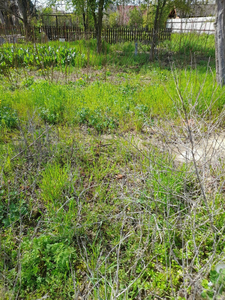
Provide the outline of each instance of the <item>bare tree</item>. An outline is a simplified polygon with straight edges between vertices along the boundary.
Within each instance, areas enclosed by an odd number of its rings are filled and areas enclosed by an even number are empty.
[[[216,12],[215,33],[215,39],[216,59],[216,69],[217,81],[220,85],[224,85],[225,83],[225,31],[225,12],[224,14],[225,8],[225,1],[223,0],[217,0],[216,3]]]

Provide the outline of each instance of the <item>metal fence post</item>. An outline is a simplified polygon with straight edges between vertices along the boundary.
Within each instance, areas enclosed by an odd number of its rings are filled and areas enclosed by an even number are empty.
[[[138,43],[136,41],[135,46],[135,56],[137,56],[138,52]]]

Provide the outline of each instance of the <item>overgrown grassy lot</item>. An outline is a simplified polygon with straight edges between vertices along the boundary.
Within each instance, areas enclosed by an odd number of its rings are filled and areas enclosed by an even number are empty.
[[[190,34],[186,35],[173,35],[171,40],[160,44],[153,64],[148,62],[148,45],[139,45],[139,54],[134,56],[134,44],[104,45],[102,55],[96,55],[96,41],[80,41],[68,44],[56,43],[37,45],[5,45],[0,48],[0,243],[0,299],[204,299],[219,299],[225,290],[224,269],[218,270],[225,258],[224,195],[224,152],[218,153],[218,149],[223,148],[224,106],[225,102],[224,89],[216,85],[215,74],[214,36]],[[178,161],[176,148],[181,151],[183,146],[191,156]],[[203,153],[201,159],[197,159],[195,148],[200,146]],[[219,147],[210,142],[213,135],[220,142]]]

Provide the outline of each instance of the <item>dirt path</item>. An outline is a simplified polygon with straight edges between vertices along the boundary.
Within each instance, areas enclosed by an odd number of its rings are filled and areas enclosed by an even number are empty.
[[[175,135],[171,130],[165,131],[165,128],[144,128],[143,133],[127,133],[122,135],[122,139],[127,141],[134,146],[137,150],[142,151],[149,151],[153,147],[157,148],[159,151],[169,155],[174,162],[179,164],[186,163],[190,163],[195,160],[198,164],[212,164],[214,165],[222,161],[225,157],[225,132],[206,132],[200,133],[192,132],[192,144],[187,135],[179,135],[177,131]],[[111,135],[104,135],[101,137],[105,140],[111,140],[116,138]]]

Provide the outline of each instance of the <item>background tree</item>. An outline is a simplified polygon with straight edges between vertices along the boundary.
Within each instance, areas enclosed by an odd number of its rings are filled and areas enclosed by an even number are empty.
[[[17,3],[16,5],[15,1],[7,0],[0,0],[0,12],[1,22],[7,26],[16,25],[18,17],[19,17],[19,13]]]
[[[156,0],[156,1],[153,5],[154,9],[152,10],[154,15],[153,33],[154,31],[152,42],[150,54],[150,61],[154,60],[155,46],[157,45],[158,39],[158,30],[161,28],[165,28],[167,19],[170,11],[175,7],[179,9],[179,8],[183,10],[189,10],[191,4],[189,0]]]
[[[106,27],[115,27],[119,25],[119,15],[118,11],[114,11],[116,12],[110,12],[105,14],[103,18],[103,26]]]
[[[17,2],[20,14],[21,14],[23,23],[27,31],[29,28],[30,23],[32,18],[36,15],[36,8],[32,1],[30,0],[17,0]]]
[[[78,17],[79,19],[81,16],[82,22],[82,24],[86,33],[87,29],[88,31],[91,21],[91,15],[89,7],[89,0],[72,0],[72,2],[69,0],[67,0],[67,4],[72,5],[73,8],[75,13]]]
[[[53,9],[51,7],[47,7],[45,8],[41,8],[39,11],[39,13],[41,17],[43,25],[49,25],[47,26],[51,25],[56,26],[56,23],[55,18],[56,17],[52,16],[53,12]]]
[[[140,7],[135,7],[134,9],[130,10],[129,16],[130,18],[128,24],[130,26],[138,27],[142,27],[143,25],[143,13]]]
[[[92,15],[94,22],[95,29],[96,33],[97,43],[97,49],[98,53],[101,53],[102,45],[102,36],[101,38],[102,32],[103,18],[104,12],[107,8],[110,3],[110,0],[87,0],[88,2],[88,6]]]
[[[109,25],[110,27],[114,27],[118,25],[119,16],[118,12],[113,12],[115,13],[111,13],[109,16]]]
[[[90,15],[93,20],[94,26],[96,32],[97,44],[97,50],[99,54],[101,52],[102,42],[101,36],[102,34],[103,20],[104,12],[105,14],[107,8],[111,2],[111,0],[65,0],[66,4],[73,7],[76,13],[80,14],[81,13],[83,17],[83,24],[85,29],[89,28],[88,27],[89,19]],[[50,0],[49,3],[54,4],[55,4],[59,1],[57,0]]]
[[[31,20],[36,14],[37,11],[34,3],[30,0],[0,0],[0,11],[2,12],[3,18],[7,19],[7,17],[14,18],[21,21],[24,25],[26,31],[28,31]],[[8,25],[10,24],[5,24]]]

